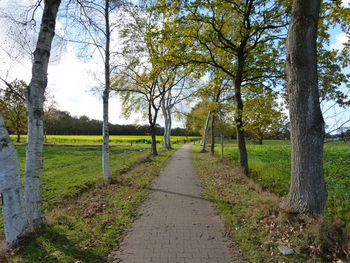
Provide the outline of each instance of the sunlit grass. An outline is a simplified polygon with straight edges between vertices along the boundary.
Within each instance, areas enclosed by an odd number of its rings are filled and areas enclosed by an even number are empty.
[[[270,167],[263,162],[251,161],[255,169],[261,169],[267,173],[256,172],[254,179],[243,175],[241,169],[230,161],[222,163],[218,158],[207,153],[200,153],[200,147],[195,144],[193,155],[198,173],[201,178],[201,182],[207,193],[225,220],[227,233],[231,236],[234,241],[235,251],[241,251],[246,259],[251,263],[272,262],[300,263],[313,262],[348,262],[348,253],[350,246],[349,236],[345,232],[343,226],[332,218],[328,218],[291,214],[285,212],[279,208],[282,198],[270,192],[273,189],[279,189],[279,183],[285,183],[280,173],[275,171]],[[263,183],[267,184],[266,176],[277,179],[275,184],[265,188],[265,192],[255,180],[259,177]],[[294,249],[295,254],[291,256],[283,256],[277,247],[281,245]],[[266,153],[260,148],[256,152],[265,157]],[[255,151],[249,146],[250,154]],[[235,260],[240,261],[239,254]],[[229,152],[237,151],[231,148]],[[275,156],[275,160],[279,159]]]
[[[132,169],[128,169],[139,159],[146,156],[149,152],[143,152],[121,153],[119,147],[112,148],[111,159],[111,165],[113,172],[113,183],[108,185],[101,182],[100,152],[99,147],[45,147],[44,193],[47,222],[39,235],[31,234],[26,238],[26,242],[16,254],[10,257],[9,262],[14,263],[32,263],[36,262],[51,263],[57,262],[62,263],[88,263],[109,262],[108,257],[109,253],[118,249],[119,245],[129,226],[139,215],[137,209],[149,191],[148,187],[174,151],[161,151],[158,156],[145,159]],[[81,195],[79,187],[93,182],[94,186],[84,190]],[[60,156],[67,155],[61,160]]]
[[[102,144],[102,136],[92,135],[46,135],[46,143],[63,144]],[[110,144],[151,144],[151,136],[135,136],[111,135],[110,138]],[[171,143],[176,144],[190,142],[200,139],[200,137],[190,136],[171,136]],[[157,143],[163,143],[163,136],[156,136]],[[21,135],[21,142],[26,142],[27,138],[27,135]],[[17,137],[15,135],[10,135],[11,139],[15,142]]]
[[[284,196],[288,193],[290,184],[290,155],[291,149],[288,141],[265,141],[264,145],[259,145],[247,144],[250,171],[250,176],[260,183],[264,187],[270,191],[280,196]],[[333,218],[341,219],[347,225],[347,229],[350,230],[350,144],[342,142],[332,142],[324,144],[324,174],[326,179],[328,192],[327,210],[327,214]],[[231,145],[225,148],[224,153],[225,158],[233,163],[238,164],[238,151],[237,146]],[[219,154],[221,148],[216,146],[216,152]]]

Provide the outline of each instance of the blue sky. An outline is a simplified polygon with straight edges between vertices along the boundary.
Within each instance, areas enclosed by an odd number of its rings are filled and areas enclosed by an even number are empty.
[[[101,60],[98,53],[93,54],[89,61],[83,61],[78,58],[76,51],[73,45],[68,43],[64,52],[59,54],[60,58],[53,61],[49,67],[49,80],[48,89],[57,102],[59,108],[70,112],[76,116],[86,115],[91,118],[98,119],[102,119],[102,102],[100,96],[90,90],[100,86],[103,75]],[[19,78],[29,82],[31,71],[31,62],[29,56],[21,56],[18,61],[12,61],[0,48],[0,74],[8,80]],[[123,124],[128,123],[145,123],[138,114],[134,114],[132,119],[126,119],[121,116],[120,109],[120,103],[118,99],[112,97],[110,105],[110,121],[113,123]],[[331,111],[325,115],[326,122],[332,127],[350,118],[349,110],[335,109],[337,112]],[[331,31],[332,36],[330,47],[339,49],[347,39],[345,33],[336,28]],[[5,11],[10,7],[16,6],[16,12],[23,3],[27,5],[30,1],[35,2],[34,0],[0,0],[0,9]],[[4,32],[0,27],[0,41],[1,45],[5,41],[7,37]],[[57,27],[57,31],[62,33],[62,23],[58,20]],[[350,6],[350,0],[344,0],[343,5]],[[176,122],[175,126],[183,126],[183,123]],[[349,67],[346,71],[350,73]]]

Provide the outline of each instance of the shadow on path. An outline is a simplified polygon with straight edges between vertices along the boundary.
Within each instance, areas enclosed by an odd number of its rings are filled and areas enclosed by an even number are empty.
[[[115,180],[113,180],[113,183],[121,186],[128,187],[135,189],[143,189],[152,191],[156,192],[160,192],[175,195],[182,196],[194,199],[202,200],[206,201],[213,202],[213,203],[218,202],[231,206],[235,205],[235,203],[234,202],[230,202],[218,199],[211,198],[200,196],[193,195],[176,192],[147,186],[138,186],[131,183],[126,183],[121,181]]]

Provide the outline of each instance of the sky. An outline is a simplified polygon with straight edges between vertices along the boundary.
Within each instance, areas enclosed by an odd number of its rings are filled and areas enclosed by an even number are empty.
[[[84,115],[94,119],[102,120],[102,102],[100,94],[92,91],[101,84],[98,79],[103,79],[102,71],[103,67],[99,55],[95,53],[89,61],[83,61],[78,58],[76,50],[73,44],[67,43],[66,48],[59,54],[60,59],[55,61],[55,54],[53,61],[49,66],[48,73],[48,86],[49,94],[54,97],[59,109],[70,112],[74,116],[79,116]],[[22,79],[29,83],[31,74],[31,66],[30,55],[22,56],[17,60],[10,59],[0,47],[0,76],[10,81],[16,78]],[[110,100],[110,122],[116,124],[143,123],[148,123],[142,119],[140,114],[132,114],[130,119],[125,119],[121,114],[121,102],[113,95]],[[28,4],[31,0],[0,0],[0,11],[6,11],[15,5],[18,13],[22,2]],[[342,43],[347,41],[346,34],[336,29],[333,33],[333,35],[330,47],[338,49],[342,47]],[[5,27],[0,27],[0,45],[10,37],[4,32]],[[343,0],[343,5],[350,7],[350,0]],[[175,121],[175,126],[182,127],[185,125],[181,122]],[[61,31],[62,24],[58,21],[57,26],[57,32]],[[163,125],[161,120],[160,124]],[[13,56],[13,50],[11,52]]]
[[[79,59],[76,45],[68,42],[62,52],[58,51],[54,52],[51,56],[52,60],[49,65],[48,72],[48,84],[47,91],[54,100],[58,109],[69,112],[74,116],[80,116],[85,115],[92,119],[102,120],[102,106],[101,87],[104,79],[103,70],[103,62],[98,52],[93,53],[88,61]],[[31,59],[29,54],[17,54],[14,50],[3,44],[7,41],[9,37],[6,33],[6,27],[0,27],[0,76],[10,82],[16,78],[22,79],[28,83],[30,82],[31,72]],[[116,95],[111,94],[109,105],[109,122],[115,124],[148,124],[147,120],[143,119],[141,114],[137,113],[131,114],[130,118],[125,118],[121,113],[121,102]],[[20,0],[11,1],[7,0],[0,0],[0,12],[10,10],[15,6],[19,10],[21,10],[21,4],[17,6],[16,2],[27,6],[30,1]],[[63,33],[61,21],[56,21],[56,33]],[[174,127],[184,127],[184,123],[174,119],[173,124]],[[10,49],[10,53],[16,57],[16,59],[10,58],[1,47],[5,47],[5,49]],[[160,125],[163,125],[163,121],[160,117]],[[41,21],[39,16],[36,21]]]

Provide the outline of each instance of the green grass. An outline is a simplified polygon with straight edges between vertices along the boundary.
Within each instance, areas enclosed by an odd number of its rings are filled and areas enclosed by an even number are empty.
[[[15,256],[10,257],[9,262],[14,263],[79,263],[92,263],[107,262],[108,254],[118,249],[119,244],[132,222],[139,216],[137,209],[149,191],[148,187],[172,154],[173,151],[161,151],[159,156],[149,159],[145,159],[143,163],[128,172],[114,175],[114,183],[109,185],[98,183],[96,187],[83,193],[79,198],[72,200],[63,206],[47,211],[48,222],[39,235],[30,235],[26,238],[25,243]],[[87,150],[91,155],[91,159],[81,160],[79,164],[92,162],[95,151]],[[67,171],[66,178],[72,175],[72,166]],[[129,157],[124,162],[132,162]],[[75,171],[79,171],[78,163]],[[79,162],[77,158],[73,163]],[[99,176],[97,171],[95,176]]]
[[[325,143],[324,150],[324,172],[327,184],[328,193],[327,210],[327,215],[333,218],[340,219],[346,224],[346,228],[350,231],[350,143],[332,142],[330,143]],[[265,188],[274,193],[280,196],[284,196],[288,193],[290,182],[290,146],[288,141],[274,141],[265,141],[263,145],[257,145],[249,144],[247,145],[249,164],[251,171],[250,175]],[[229,147],[225,147],[224,154],[225,158],[233,163],[237,164],[238,160],[238,153],[237,146],[230,145]],[[220,147],[216,147],[217,154],[220,150]]]
[[[91,135],[93,136],[79,135],[50,135],[46,136],[46,143],[63,144],[102,144],[102,136],[97,136]],[[110,136],[110,143],[113,144],[151,144],[151,136]],[[200,139],[200,137],[182,136],[171,136],[171,140],[173,144],[184,143],[194,141]],[[156,136],[157,143],[163,143],[163,136]],[[27,135],[21,135],[21,142],[26,142]],[[11,135],[11,140],[15,141],[17,137],[15,135]]]
[[[64,205],[68,202],[78,197],[83,193],[94,187],[96,183],[102,179],[102,156],[101,147],[73,146],[45,146],[43,155],[44,159],[43,177],[42,178],[43,204],[45,211],[49,211],[55,207]],[[110,167],[113,174],[120,174],[130,169],[139,160],[146,157],[150,154],[150,150],[145,149],[143,145],[136,145],[127,147],[113,146],[110,149]],[[21,173],[23,176],[25,164],[25,145],[16,146],[20,162]],[[0,215],[0,237],[4,237],[3,230],[2,217]]]
[[[102,178],[102,158],[101,147],[88,147],[84,146],[74,147],[65,146],[57,147],[46,146],[44,149],[43,192],[44,208],[50,209],[59,204],[75,197],[93,186],[96,182]],[[139,149],[140,146],[132,147],[110,147],[110,166],[112,172],[127,170],[130,167],[139,159],[149,154],[149,150],[138,152],[133,152],[129,150]],[[17,146],[21,167],[22,175],[25,165],[25,146]]]
[[[240,250],[245,258],[251,263],[280,262],[300,263],[313,262],[333,262],[346,257],[344,252],[350,250],[350,242],[343,229],[331,220],[287,214],[278,208],[281,198],[267,191],[262,191],[261,187],[252,179],[243,175],[240,169],[229,162],[221,162],[215,157],[208,154],[199,153],[200,147],[196,145],[193,153],[195,164],[203,186],[209,196],[214,202],[218,210],[224,217],[228,233],[235,242],[236,250]],[[282,256],[278,249],[279,244],[295,249],[296,254],[292,256]]]

